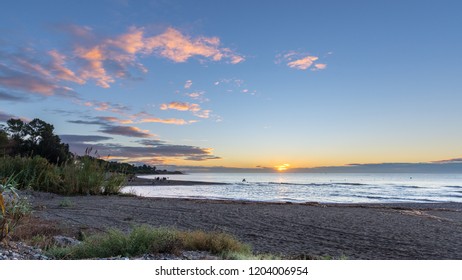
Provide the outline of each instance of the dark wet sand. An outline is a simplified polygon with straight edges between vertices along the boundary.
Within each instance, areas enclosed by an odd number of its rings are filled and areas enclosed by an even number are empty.
[[[66,197],[45,193],[31,192],[30,199],[34,207],[34,215],[44,219],[60,222],[77,229],[102,231],[112,228],[127,230],[132,226],[138,224],[173,227],[184,230],[202,229],[209,231],[214,230],[227,232],[252,245],[255,252],[267,252],[294,255],[302,254],[313,255],[345,256],[349,259],[462,259],[462,204],[455,203],[435,204],[316,204],[259,203],[253,202],[171,199],[112,196],[82,196]],[[72,202],[70,207],[59,206],[64,200]]]

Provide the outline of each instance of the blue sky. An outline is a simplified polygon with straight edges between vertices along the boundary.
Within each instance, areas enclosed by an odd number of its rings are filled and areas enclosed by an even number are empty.
[[[55,132],[79,154],[90,145],[112,159],[135,163],[144,162],[158,165],[238,167],[242,168],[271,167],[299,168],[367,163],[457,161],[462,155],[462,109],[462,61],[461,4],[457,1],[80,1],[4,1],[0,16],[0,122],[14,116],[28,120],[38,117],[55,125]]]

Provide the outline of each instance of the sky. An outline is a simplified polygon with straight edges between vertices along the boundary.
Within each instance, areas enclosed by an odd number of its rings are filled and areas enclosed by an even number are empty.
[[[38,118],[54,125],[56,134],[79,155],[91,146],[103,158],[137,164],[143,163],[174,168],[225,168],[289,170],[330,166],[345,166],[389,163],[462,163],[462,64],[461,1],[206,1],[129,1],[120,0],[44,1],[4,0],[0,12],[0,123],[12,118],[27,120]]]

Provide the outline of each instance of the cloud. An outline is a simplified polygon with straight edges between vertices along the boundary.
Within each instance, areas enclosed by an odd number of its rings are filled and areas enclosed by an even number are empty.
[[[147,130],[143,130],[137,127],[133,126],[127,126],[113,125],[113,122],[118,122],[119,120],[118,118],[108,117],[97,117],[87,120],[72,120],[68,121],[69,123],[91,125],[99,125],[100,127],[99,131],[108,134],[125,136],[129,137],[144,138],[151,138],[157,136],[151,133]]]
[[[117,126],[107,125],[102,128],[99,131],[104,133],[123,136],[141,138],[147,138],[154,137],[155,135],[148,132],[150,131],[146,130],[143,130],[137,127],[131,126]]]
[[[307,56],[290,62],[287,63],[287,65],[291,68],[299,69],[301,70],[305,70],[309,68],[314,62],[320,58],[313,56]]]
[[[307,70],[309,69],[313,71],[319,70],[323,70],[327,68],[327,64],[323,63],[314,63],[319,60],[319,57],[300,52],[293,51],[289,51],[278,55],[276,57],[275,63],[278,64],[282,63],[286,65],[291,68],[299,70]]]
[[[327,64],[315,64],[314,67],[319,70],[323,70],[327,68]]]
[[[187,80],[185,83],[184,87],[185,89],[189,89],[192,85],[192,80]]]
[[[167,110],[171,109],[181,111],[186,111],[197,112],[201,110],[200,106],[197,104],[192,103],[192,104],[185,102],[178,102],[174,101],[167,104],[161,104],[160,109],[163,110]]]
[[[181,125],[185,125],[195,122],[193,121],[187,121],[183,119],[178,119],[174,118],[164,119],[152,117],[150,118],[145,118],[138,121],[140,123],[159,123],[168,124]]]
[[[91,79],[95,80],[97,85],[104,88],[109,88],[111,84],[115,82],[116,78],[131,77],[130,68],[143,73],[148,71],[142,63],[138,62],[139,58],[154,55],[165,58],[178,63],[185,62],[194,57],[202,57],[214,61],[226,60],[233,64],[242,63],[245,59],[243,56],[239,55],[228,48],[222,48],[220,39],[216,37],[207,37],[203,36],[191,37],[184,34],[172,27],[167,28],[163,33],[153,36],[146,36],[144,28],[131,27],[127,32],[121,35],[100,40],[97,40],[92,44],[76,42],[76,46],[73,53],[84,65],[80,71],[80,78],[85,81]],[[71,32],[76,33],[84,33],[87,40],[91,36],[89,34],[91,30],[86,29],[84,30],[73,27]],[[192,84],[192,80],[188,80],[185,85],[185,88],[189,88]],[[83,36],[76,36],[79,38]]]
[[[13,115],[11,115],[2,111],[0,111],[0,122],[5,122],[12,118],[17,119],[17,117]]]
[[[98,117],[101,119],[111,122],[121,124],[132,124],[133,122],[133,121],[129,119],[127,120],[122,119],[114,117]]]
[[[152,36],[147,35],[144,28],[132,27],[125,33],[114,36],[96,36],[92,28],[85,26],[68,25],[70,26],[59,26],[60,30],[72,35],[72,49],[64,50],[53,49],[45,51],[41,51],[30,48],[18,50],[15,54],[9,47],[7,52],[0,50],[0,56],[2,60],[0,67],[0,88],[16,90],[48,96],[58,94],[66,96],[75,93],[70,84],[82,85],[93,80],[98,87],[108,88],[119,79],[124,78],[137,79],[149,70],[139,61],[149,56],[155,56],[165,58],[177,63],[182,63],[196,57],[202,62],[207,61],[225,61],[232,64],[241,63],[245,58],[228,48],[223,47],[218,37],[195,36],[189,36],[172,27],[168,28],[159,34]],[[188,89],[193,83],[189,79],[184,86]]]
[[[0,92],[0,100],[5,101],[25,101],[26,99],[26,98],[22,96],[18,96],[14,95],[1,91]]]
[[[200,110],[202,111],[195,112],[194,115],[200,118],[209,118],[210,116],[211,110]]]
[[[0,87],[6,89],[18,91],[22,93],[27,93],[38,94],[44,96],[59,95],[63,96],[76,95],[75,91],[69,87],[60,83],[64,81],[69,81],[83,83],[84,81],[76,76],[72,71],[65,67],[65,57],[56,51],[51,51],[46,54],[42,54],[32,49],[25,49],[18,53],[9,53],[0,51],[0,57],[4,60],[0,64]]]
[[[39,76],[35,76],[26,72],[21,71],[10,68],[4,65],[0,64],[0,86],[10,89],[18,90],[24,92],[28,92],[38,94],[45,96],[50,96],[56,94],[66,95],[70,93],[74,93],[72,89],[70,88],[58,85],[44,77]]]
[[[231,78],[227,79],[222,79],[215,82],[214,83],[215,87],[216,86],[224,84],[228,84],[232,85],[236,87],[240,87],[244,85],[245,83],[245,81],[241,79]]]
[[[433,163],[439,163],[443,164],[448,163],[462,163],[462,158],[454,158],[452,159],[444,160],[436,161],[431,162]]]
[[[96,80],[97,85],[103,88],[109,88],[111,83],[115,82],[115,79],[107,73],[103,65],[104,60],[108,60],[103,52],[99,46],[87,49],[83,47],[76,47],[75,53],[78,57],[86,61],[85,65],[80,71],[81,77],[85,80],[92,79]]]
[[[196,91],[198,92],[186,93],[186,96],[190,97],[191,99],[196,100],[202,103],[210,101],[209,99],[204,96],[205,94],[205,92],[203,91]]]
[[[186,145],[173,145],[157,139],[143,139],[135,142],[142,146],[135,146],[123,145],[112,143],[97,143],[108,140],[107,137],[91,135],[87,136],[81,135],[63,135],[62,139],[66,140],[72,151],[78,154],[83,154],[87,148],[91,147],[100,154],[108,154],[112,159],[116,158],[128,162],[138,162],[149,163],[154,162],[159,163],[166,163],[180,159],[194,161],[202,161],[214,159],[219,159],[220,157],[213,155],[213,149]],[[91,144],[91,142],[97,142]]]
[[[209,118],[209,116],[211,112],[211,110],[202,110],[199,104],[184,102],[180,102],[174,101],[176,102],[171,102],[167,104],[161,104],[160,109],[163,110],[167,110],[188,111],[193,112],[194,115],[201,118]]]
[[[236,64],[245,60],[245,58],[235,53],[228,48],[220,48],[221,43],[219,37],[211,37],[199,36],[195,38],[192,38],[183,34],[176,29],[169,27],[165,32],[159,35],[145,38],[145,42],[144,51],[147,53],[154,53],[159,56],[167,58],[175,62],[185,62],[190,58],[196,56],[201,56],[215,61],[219,61],[223,59],[228,59],[232,64]]]
[[[111,102],[91,101],[84,101],[80,99],[76,99],[75,101],[77,104],[92,108],[97,111],[107,112],[111,112],[116,113],[122,115],[128,115],[128,111],[131,109],[128,106],[116,103]]]
[[[71,142],[72,143],[76,142],[87,143],[101,142],[104,141],[111,140],[114,138],[110,137],[95,135],[60,135],[60,139],[61,139],[63,143],[67,143]]]
[[[47,53],[52,57],[52,62],[50,66],[51,69],[54,74],[54,78],[58,79],[59,80],[70,81],[79,84],[83,84],[85,83],[85,79],[78,77],[73,71],[66,67],[65,66],[67,58],[65,55],[61,54],[57,51],[56,50],[52,50]]]

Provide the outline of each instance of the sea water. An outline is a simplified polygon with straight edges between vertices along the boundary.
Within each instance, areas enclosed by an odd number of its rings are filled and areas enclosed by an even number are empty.
[[[305,174],[299,173],[194,173],[186,175],[161,175],[161,177],[166,176],[171,180],[180,180],[228,183],[224,185],[160,186],[133,186],[125,188],[124,191],[147,197],[182,198],[205,199],[238,200],[272,202],[287,202],[298,203],[309,202],[332,203],[377,203],[412,202],[462,202],[462,174],[341,174],[325,173],[321,174],[309,173]],[[160,175],[148,175],[140,177],[153,179]]]

